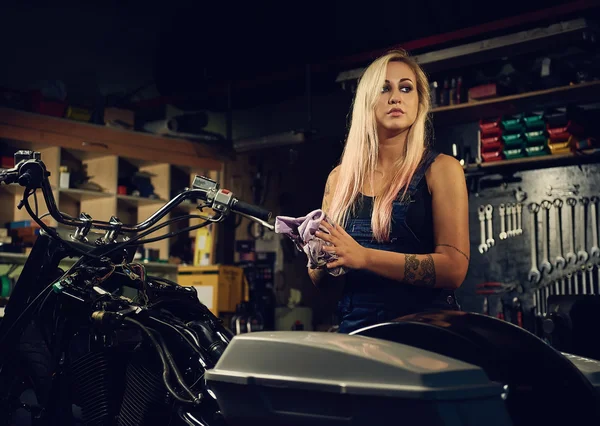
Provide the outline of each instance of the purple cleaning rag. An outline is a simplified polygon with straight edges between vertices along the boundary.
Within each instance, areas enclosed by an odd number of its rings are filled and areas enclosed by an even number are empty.
[[[313,211],[305,216],[296,218],[283,216],[277,216],[275,223],[275,232],[286,235],[294,242],[299,251],[303,251],[308,256],[308,262],[307,266],[314,269],[321,267],[338,258],[335,254],[323,250],[323,246],[331,244],[315,236],[316,231],[320,230],[327,233],[325,228],[320,229],[322,221],[331,222],[325,213],[320,209]],[[342,267],[328,269],[328,273],[334,276],[338,276],[342,275],[346,272],[346,268]]]

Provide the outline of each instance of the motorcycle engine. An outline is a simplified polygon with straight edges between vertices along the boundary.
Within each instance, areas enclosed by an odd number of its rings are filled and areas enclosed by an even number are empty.
[[[155,348],[142,336],[141,331],[134,328],[119,329],[110,333],[91,333],[89,327],[84,327],[76,333],[71,341],[69,354],[71,361],[72,393],[75,410],[84,425],[103,425],[134,426],[152,424],[168,425],[173,414],[172,409],[173,401],[163,382],[163,366]],[[192,361],[192,352],[173,337],[165,333],[164,340],[187,383],[192,384],[202,377],[204,370]],[[176,381],[171,380],[177,390]]]

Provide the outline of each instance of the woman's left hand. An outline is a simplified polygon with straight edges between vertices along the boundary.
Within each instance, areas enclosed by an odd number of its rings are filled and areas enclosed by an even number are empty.
[[[327,264],[327,268],[334,268],[342,266],[352,269],[364,269],[367,263],[366,257],[367,253],[367,249],[362,246],[358,243],[340,226],[334,226],[324,221],[321,224],[329,233],[317,231],[315,235],[325,241],[331,243],[331,246],[325,246],[324,250],[328,252],[333,253],[339,258]]]

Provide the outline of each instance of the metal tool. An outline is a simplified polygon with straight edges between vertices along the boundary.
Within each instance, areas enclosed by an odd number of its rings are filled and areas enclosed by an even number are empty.
[[[573,284],[573,275],[570,271],[568,274],[567,272],[568,288],[568,293],[569,295],[574,294]]]
[[[550,185],[547,185],[546,189],[546,193],[548,196],[557,195],[558,192],[561,195],[578,195],[580,186],[579,184],[575,184],[570,186],[564,187],[554,187]]]
[[[563,234],[562,231],[562,215],[561,215],[563,203],[562,199],[558,198],[553,201],[553,205],[555,210],[555,217],[559,250],[559,252],[555,259],[555,265],[556,269],[564,269],[566,266],[566,260],[564,257]]]
[[[594,279],[593,274],[594,264],[589,263],[586,267],[588,275],[588,279],[590,287],[590,293],[591,295],[595,295],[595,290]]]
[[[573,294],[578,295],[579,293],[579,271],[575,271],[573,275],[574,281],[574,290]]]
[[[513,237],[512,236],[512,220],[511,207],[511,203],[507,203],[506,206],[506,228],[507,238]]]
[[[547,274],[551,273],[552,269],[552,265],[549,261],[549,248],[550,242],[548,230],[549,212],[552,205],[550,201],[544,199],[541,203],[541,208],[544,209],[542,217],[542,258],[540,268],[540,272],[542,273],[546,272]]]
[[[519,235],[519,233],[517,221],[517,211],[516,204],[514,203],[512,203],[512,209],[511,209],[513,228],[513,236]]]
[[[478,216],[480,223],[480,227],[481,243],[478,248],[480,253],[482,254],[488,251],[488,247],[486,243],[486,239],[485,232],[486,232],[485,225],[485,210],[484,206],[480,205],[478,211]]]
[[[575,208],[577,201],[575,198],[569,198],[566,200],[569,207],[569,225],[568,232],[570,244],[570,248],[565,257],[568,264],[575,264],[577,261],[577,256],[575,253],[575,227],[574,218]]]
[[[592,257],[600,259],[600,250],[598,238],[598,226],[597,209],[597,205],[600,199],[596,195],[591,198],[591,204],[590,209],[591,207],[592,227],[592,236],[593,240],[592,243],[593,245],[590,250],[590,253]]]
[[[503,240],[507,238],[507,235],[505,223],[505,206],[502,202],[502,204],[500,204],[498,208],[499,210],[501,231],[499,235],[500,240]]]
[[[538,283],[541,278],[541,274],[537,267],[537,213],[540,208],[539,204],[535,203],[531,203],[527,206],[530,213],[530,222],[531,244],[531,268],[528,275],[528,280],[533,283]]]
[[[517,226],[516,231],[517,235],[521,235],[523,233],[522,224],[522,203],[517,203],[516,205],[517,219]]]
[[[486,243],[489,249],[495,245],[495,241],[493,237],[493,229],[492,222],[493,206],[489,204],[485,206],[485,213],[487,224],[487,230],[488,238],[486,239]]]
[[[580,200],[582,207],[582,218],[581,223],[578,223],[580,232],[578,234],[582,241],[581,242],[582,246],[577,253],[577,258],[578,262],[584,263],[589,259],[589,255],[587,251],[587,206],[590,200],[586,197],[582,197]]]
[[[508,204],[507,205],[507,213],[508,217],[509,229],[507,233],[509,237],[513,237],[515,236],[516,224],[514,220],[514,216],[513,215],[515,207],[514,203],[510,203]]]
[[[586,265],[581,265],[582,284],[582,294],[585,295],[587,294],[587,274]]]
[[[561,296],[562,295],[568,294],[566,292],[566,278],[563,276],[560,281],[561,281],[560,292]]]

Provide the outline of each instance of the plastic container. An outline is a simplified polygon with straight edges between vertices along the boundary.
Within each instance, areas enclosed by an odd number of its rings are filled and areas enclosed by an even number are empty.
[[[504,134],[502,137],[504,144],[505,149],[514,149],[523,147],[525,143],[525,141],[521,134]]]
[[[524,117],[523,120],[525,127],[525,131],[530,131],[539,129],[543,129],[545,126],[545,122],[543,112],[538,114],[531,114]]]
[[[481,133],[481,138],[487,138],[502,135],[501,121],[501,117],[497,117],[495,118],[489,118],[480,120],[479,126]]]
[[[482,152],[481,155],[482,159],[484,162],[488,162],[499,161],[503,159],[502,150],[500,149],[501,150]]]
[[[566,153],[570,152],[573,145],[574,140],[573,136],[565,141],[558,142],[554,142],[550,140],[546,141],[549,149],[552,154],[559,154]]]
[[[484,138],[486,139],[481,139],[481,151],[484,152],[494,151],[501,150],[503,147],[502,140],[500,136],[493,136],[495,137]]]
[[[537,145],[533,146],[527,146],[525,149],[527,153],[528,156],[536,156],[545,155],[549,152],[548,151],[545,145]]]
[[[521,146],[517,148],[512,148],[503,150],[504,157],[507,159],[512,159],[521,158],[525,156],[525,153]]]
[[[583,135],[584,131],[583,127],[577,123],[570,120],[565,126],[555,127],[547,127],[548,133],[551,139],[555,140],[560,139],[566,139],[570,135],[574,135],[579,136]]]
[[[512,116],[508,116],[502,120],[502,127],[506,132],[511,133],[521,133],[524,129],[524,124],[522,120],[523,118],[523,114],[519,114]]]
[[[533,131],[524,133],[523,135],[527,146],[532,146],[543,145],[547,142],[547,138],[544,131],[542,130],[538,130],[540,131]]]
[[[274,425],[365,425],[386,424],[393,419],[401,419],[401,424],[446,425],[512,425],[502,397],[503,385],[490,380],[480,367],[410,346],[374,338],[333,333],[293,331],[251,333],[234,337],[215,367],[205,372],[207,384],[216,397],[227,424],[234,425],[263,424]]]

